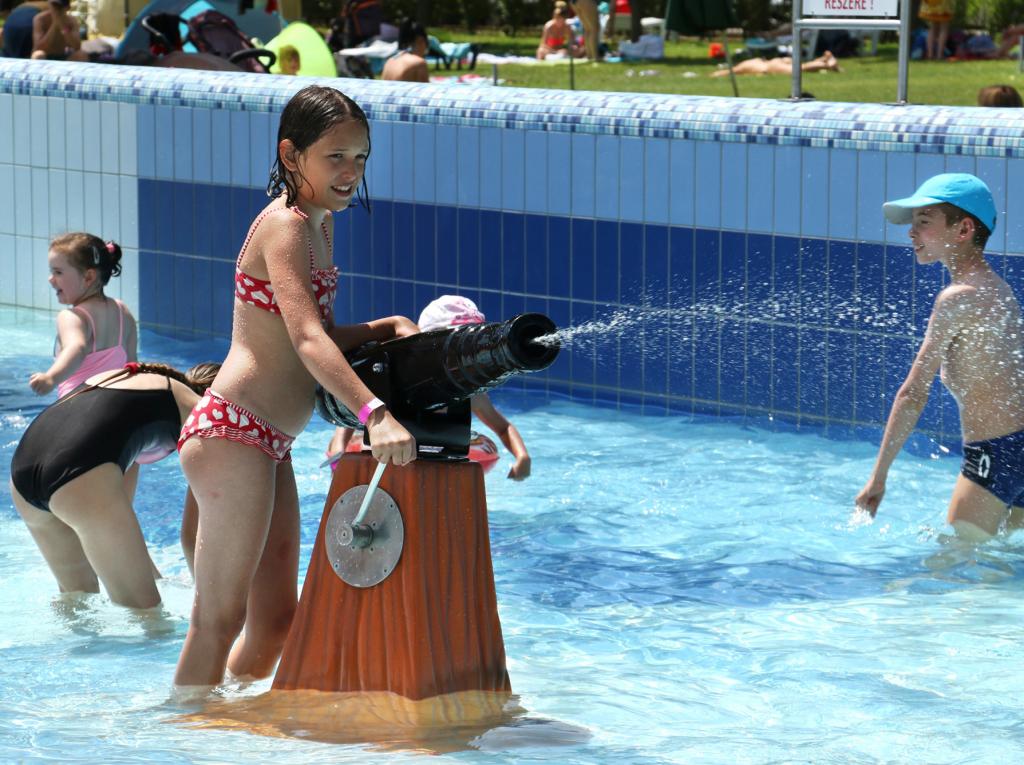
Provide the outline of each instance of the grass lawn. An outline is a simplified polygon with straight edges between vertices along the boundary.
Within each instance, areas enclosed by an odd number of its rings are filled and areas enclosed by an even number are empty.
[[[661,62],[593,63],[578,60],[574,65],[576,89],[627,92],[649,92],[697,95],[733,96],[729,77],[715,78],[708,76],[718,65],[707,58],[707,41],[684,40],[679,42],[666,42],[666,58]],[[911,61],[908,90],[911,103],[955,105],[974,105],[979,88],[995,84],[1010,84],[1024,91],[1024,74],[1019,72],[1017,60],[995,61]],[[805,73],[802,86],[820,100],[856,102],[890,102],[895,100],[897,83],[897,44],[881,44],[879,55],[847,58],[840,61],[843,72]],[[540,33],[521,32],[515,38],[493,31],[480,31],[471,35],[462,30],[430,29],[441,40],[478,42],[489,53],[534,56]],[[500,65],[498,75],[505,86],[565,89],[569,87],[568,63],[544,65]],[[788,75],[737,76],[740,97],[787,98],[791,89]],[[492,75],[491,65],[478,65],[478,74]],[[743,46],[739,40],[729,43],[734,51]]]

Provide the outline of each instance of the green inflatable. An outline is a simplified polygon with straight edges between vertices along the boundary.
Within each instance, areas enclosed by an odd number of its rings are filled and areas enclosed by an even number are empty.
[[[278,61],[270,68],[271,73],[280,74],[280,50],[286,46],[291,46],[298,51],[300,58],[299,76],[337,77],[337,69],[331,52],[325,41],[313,27],[301,21],[295,21],[288,24],[283,31],[263,46],[277,54]]]

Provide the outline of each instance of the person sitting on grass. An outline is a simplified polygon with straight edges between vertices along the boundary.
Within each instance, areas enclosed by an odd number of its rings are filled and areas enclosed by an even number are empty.
[[[400,27],[398,46],[398,53],[386,62],[381,75],[382,80],[429,83],[429,69],[425,58],[429,47],[428,37],[424,27],[418,23],[406,20]]]
[[[536,52],[536,59],[543,60],[554,53],[566,50],[571,47],[572,32],[567,22],[567,6],[564,0],[560,0],[554,4],[551,20],[545,23],[542,33],[541,40]]]
[[[47,9],[36,14],[32,20],[33,28],[32,59],[47,60],[89,61],[88,55],[81,49],[80,21],[69,13],[70,0],[50,0]]]
[[[1001,43],[999,47],[992,56],[992,58],[1005,58],[1011,55],[1012,50],[1019,45],[1024,37],[1024,24],[1016,24],[1009,26],[1003,30],[1001,37]]]

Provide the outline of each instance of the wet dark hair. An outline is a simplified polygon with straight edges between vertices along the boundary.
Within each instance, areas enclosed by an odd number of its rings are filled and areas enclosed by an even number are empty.
[[[370,153],[370,133],[367,117],[359,105],[349,97],[334,88],[319,86],[309,86],[297,92],[289,101],[281,115],[277,144],[284,140],[290,140],[300,154],[304,152],[336,124],[349,120],[356,120],[366,128],[368,146],[367,159]],[[281,163],[279,148],[271,169],[267,192],[268,196],[276,197],[286,193],[286,203],[289,207],[295,204],[300,184],[296,184],[291,172]],[[370,208],[365,172],[356,195],[357,200],[368,212]]]
[[[975,228],[972,240],[973,245],[981,249],[985,247],[991,235],[990,229],[978,218],[959,207],[950,203],[942,203],[937,206],[944,216],[948,227],[954,225],[967,218],[972,220]]]
[[[72,266],[83,273],[90,268],[98,271],[101,283],[104,287],[112,276],[120,276],[122,251],[119,245],[112,241],[105,242],[97,236],[84,232],[72,232],[57,237],[51,242],[50,248],[64,254],[69,260]]]
[[[401,23],[399,30],[398,42],[398,46],[400,50],[411,48],[415,41],[421,37],[427,42],[427,33],[423,25],[415,21],[407,19]]]
[[[994,85],[980,89],[977,96],[978,106],[1019,108],[1024,107],[1024,103],[1020,94],[1014,87],[1007,85]]]

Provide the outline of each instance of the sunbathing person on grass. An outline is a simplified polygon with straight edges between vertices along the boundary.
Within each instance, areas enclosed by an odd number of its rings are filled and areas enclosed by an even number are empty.
[[[792,57],[778,57],[770,59],[758,58],[745,60],[733,65],[732,70],[733,75],[791,74],[793,65]],[[803,72],[826,71],[841,72],[838,61],[830,51],[825,51],[822,56],[802,64],[801,68]],[[730,72],[728,67],[723,67],[711,73],[711,77],[720,77],[729,76]]]

